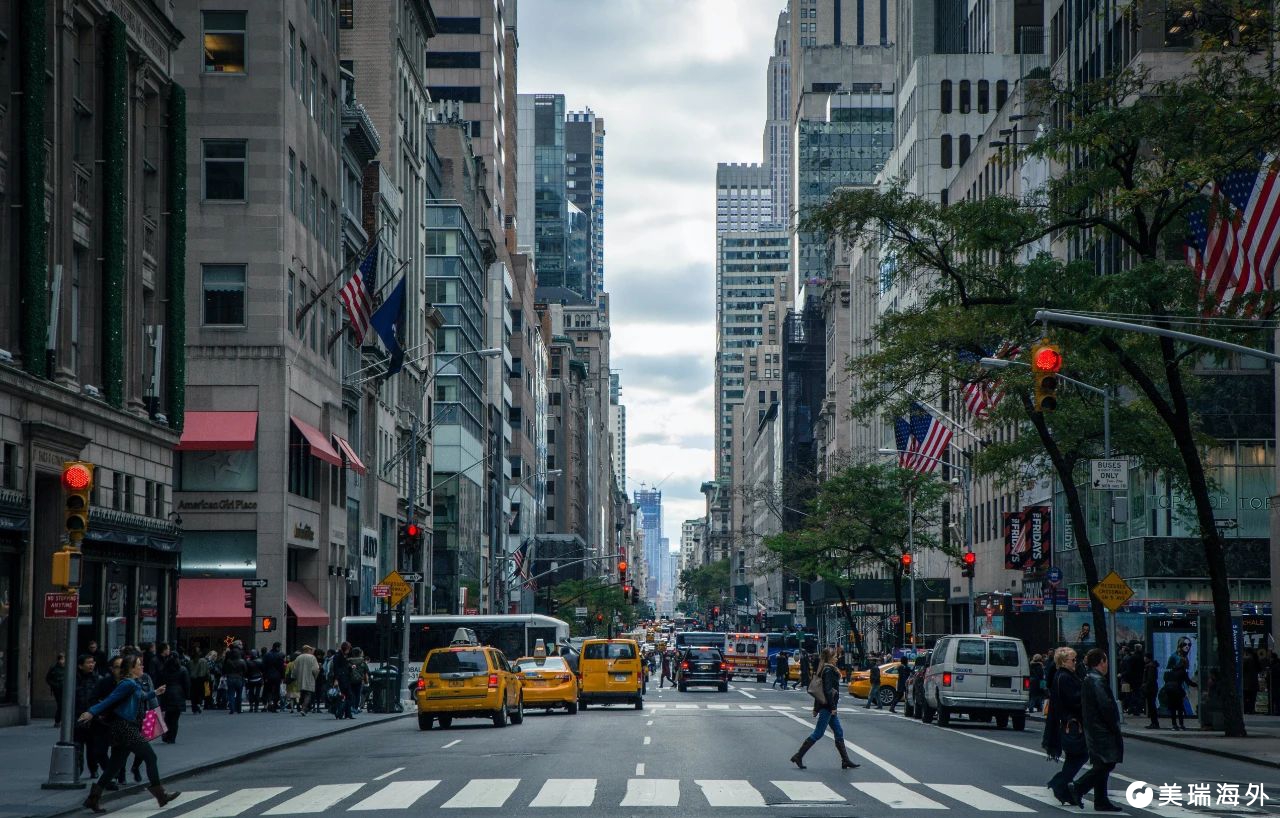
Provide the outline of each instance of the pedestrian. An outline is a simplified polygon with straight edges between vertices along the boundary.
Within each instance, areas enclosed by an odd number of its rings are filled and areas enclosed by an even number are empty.
[[[1158,696],[1160,688],[1159,679],[1159,665],[1152,654],[1147,654],[1144,658],[1142,689],[1146,707],[1146,712],[1149,719],[1148,729],[1160,729],[1158,718]]]
[[[664,688],[670,673],[670,657],[669,653],[664,651],[661,658],[661,668],[660,689]]]
[[[283,681],[286,661],[285,654],[281,651],[281,642],[274,642],[271,648],[262,656],[262,668],[264,683],[264,693],[267,712],[278,712],[281,696],[281,685]]]
[[[320,674],[319,666],[312,647],[304,644],[299,655],[293,662],[293,672],[299,692],[299,712],[303,717],[307,714],[316,690],[316,681]]]
[[[221,663],[221,667],[226,687],[226,700],[228,714],[242,714],[242,703],[248,666],[238,650],[233,647],[228,650]]]
[[[81,713],[97,702],[93,695],[100,678],[96,669],[96,660],[92,654],[82,654],[78,659],[76,672],[74,713]],[[91,724],[82,724],[77,721],[73,733],[73,738],[76,748],[78,773],[87,764],[90,777],[96,777],[100,766],[104,764],[106,760],[100,760],[91,742]]]
[[[1078,802],[1070,793],[1068,786],[1089,757],[1084,732],[1084,721],[1081,702],[1081,684],[1074,670],[1077,659],[1076,651],[1067,647],[1056,649],[1053,657],[1054,665],[1066,671],[1054,674],[1054,684],[1050,691],[1048,713],[1046,718],[1042,744],[1049,758],[1062,761],[1063,765],[1048,782],[1047,786],[1062,805],[1074,805]]]
[[[1142,716],[1144,712],[1143,678],[1146,659],[1145,646],[1140,642],[1133,642],[1130,662],[1126,673],[1125,680],[1129,689],[1129,708],[1125,711],[1132,715]]]
[[[198,714],[208,697],[209,693],[209,663],[206,657],[197,653],[189,671],[190,681],[190,696],[191,710],[192,714]]]
[[[881,687],[881,672],[878,657],[872,656],[869,670],[870,686],[867,702],[864,709],[869,709],[873,703],[879,709],[883,709],[879,699],[879,691]]]
[[[300,693],[295,667],[298,654],[294,654],[289,657],[284,670],[285,690],[285,708],[287,712],[297,712]]]
[[[90,754],[97,758],[100,766],[104,769],[108,766],[110,747],[110,734],[104,719],[95,719],[90,722]],[[92,694],[93,704],[98,703],[108,698],[122,677],[122,668],[123,656],[117,655],[108,660],[108,674],[100,676]],[[118,785],[125,783],[125,772],[122,765],[117,775],[119,780],[107,782],[106,789],[113,791],[119,789]]]
[[[137,682],[144,694],[150,694],[156,691],[157,684],[152,676],[144,671],[138,678]],[[135,782],[141,783],[142,779],[142,767],[145,760],[141,754],[133,753],[132,774]],[[145,655],[140,653],[136,648],[131,651],[140,657],[143,661],[145,668]]]
[[[1187,686],[1196,687],[1196,683],[1191,680],[1189,673],[1189,656],[1192,644],[1188,637],[1181,637],[1176,650],[1168,659],[1163,678],[1164,683],[1160,693],[1161,702],[1171,713],[1171,728],[1176,731],[1185,731],[1185,717],[1186,699],[1188,694]]]
[[[246,659],[246,690],[251,712],[259,712],[262,696],[264,680],[262,665],[256,650],[250,650]]]
[[[1259,689],[1259,679],[1260,667],[1256,649],[1246,646],[1242,663],[1242,683],[1244,714],[1256,714],[1256,705]]]
[[[222,669],[222,664],[225,657],[226,650],[221,655],[212,650],[208,657],[211,682],[211,691],[212,707],[223,710],[226,706],[226,696],[227,684]]]
[[[799,677],[798,688],[807,690],[812,678],[811,659],[807,651],[802,648],[798,651],[799,673]]]
[[[1108,789],[1109,776],[1116,766],[1123,761],[1123,741],[1118,704],[1112,694],[1107,677],[1109,670],[1106,651],[1095,647],[1086,654],[1085,663],[1089,669],[1081,691],[1081,706],[1090,770],[1068,786],[1068,793],[1074,805],[1083,808],[1083,795],[1092,789],[1094,793],[1093,807],[1095,812],[1120,812],[1120,808],[1110,801]]]
[[[100,804],[103,791],[111,780],[123,767],[129,754],[133,753],[145,761],[149,785],[148,789],[161,809],[180,796],[179,792],[167,793],[161,782],[155,750],[142,735],[140,726],[144,709],[155,705],[158,700],[157,695],[166,692],[163,687],[153,691],[144,691],[137,681],[144,674],[141,656],[130,655],[123,658],[121,666],[122,678],[107,698],[80,714],[79,721],[87,723],[97,716],[105,717],[111,736],[111,757],[108,765],[92,788],[83,805],[96,814],[107,812]]]
[[[176,743],[179,721],[189,697],[192,684],[188,670],[183,668],[179,656],[173,652],[166,656],[160,671],[159,681],[164,692],[160,699],[160,705],[163,711],[167,729],[162,739],[165,743],[172,744]]]
[[[54,663],[46,673],[45,680],[53,698],[55,707],[54,720],[54,727],[59,727],[62,721],[63,709],[63,690],[67,676],[66,657],[64,653],[58,653]]]
[[[95,673],[100,677],[110,675],[109,661],[107,655],[100,649],[97,640],[92,639],[87,642],[84,654],[94,657],[94,663]]]
[[[788,687],[789,665],[789,655],[785,652],[779,652],[776,659],[775,678],[773,685],[770,687],[780,686],[784,690]]]
[[[890,708],[890,713],[896,713],[896,707],[905,697],[908,679],[911,671],[907,658],[904,656],[900,658],[900,665],[898,669],[895,694],[894,700]]]
[[[352,675],[351,687],[353,700],[351,710],[357,714],[361,712],[361,705],[364,691],[368,687],[370,678],[368,663],[361,648],[357,647],[351,649],[350,660]]]
[[[337,719],[350,719],[354,718],[352,711],[353,703],[354,683],[353,669],[351,663],[351,646],[349,642],[344,641],[335,655],[331,658],[330,673],[329,677],[338,692],[334,714]]]
[[[801,769],[807,769],[803,763],[803,757],[814,744],[821,739],[830,725],[841,762],[841,769],[852,769],[860,766],[849,759],[844,741],[844,735],[837,711],[841,679],[836,663],[836,651],[829,647],[823,650],[819,662],[817,674],[822,683],[822,699],[815,697],[813,713],[817,720],[813,733],[805,739],[798,751],[789,760]]]
[[[148,642],[138,646],[142,656],[144,669],[144,674],[153,679],[159,675],[160,660],[155,644]]]

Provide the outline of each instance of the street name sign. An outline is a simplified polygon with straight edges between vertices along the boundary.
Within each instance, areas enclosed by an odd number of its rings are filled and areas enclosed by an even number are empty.
[[[1093,595],[1106,607],[1113,613],[1123,607],[1134,594],[1133,589],[1113,570],[1097,584],[1092,589]]]
[[[1090,459],[1091,481],[1092,487],[1097,490],[1116,491],[1127,491],[1129,487],[1129,467],[1128,460],[1124,458],[1112,459]]]
[[[50,592],[45,594],[44,609],[44,618],[62,618],[73,619],[78,617],[79,610],[78,599],[78,592]]]
[[[588,608],[584,606],[575,607],[575,616],[578,618],[585,618],[588,614]]]
[[[399,574],[404,581],[410,583],[422,582],[424,579],[424,575],[420,572],[412,572],[400,571]]]
[[[406,582],[400,573],[396,571],[392,571],[384,578],[380,584],[390,586],[389,603],[392,607],[399,605],[403,600],[412,594],[412,586]]]
[[[372,596],[376,598],[388,598],[391,596],[392,590],[391,586],[387,584],[377,584],[372,587]]]
[[[268,580],[264,578],[253,578],[249,579],[242,579],[242,587],[246,589],[255,589],[268,587]]]

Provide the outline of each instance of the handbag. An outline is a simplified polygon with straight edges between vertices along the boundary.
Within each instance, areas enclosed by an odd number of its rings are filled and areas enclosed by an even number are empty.
[[[164,720],[162,712],[159,707],[155,707],[148,710],[144,715],[142,719],[140,731],[144,739],[148,741],[152,741],[164,735],[167,730],[167,726]]]
[[[808,693],[815,701],[818,706],[826,706],[827,703],[822,681],[822,675],[819,674],[812,679],[807,688]]]
[[[1061,734],[1061,745],[1064,751],[1071,755],[1080,755],[1087,752],[1087,745],[1081,723],[1075,719],[1071,719],[1063,726]]]

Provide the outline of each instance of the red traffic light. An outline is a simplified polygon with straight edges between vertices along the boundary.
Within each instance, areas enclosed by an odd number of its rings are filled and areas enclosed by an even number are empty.
[[[604,618],[602,614],[598,613],[596,616],[596,621],[598,622],[602,622]]]
[[[623,588],[624,594],[629,595],[630,595],[632,589],[630,585],[624,585]]]
[[[417,537],[422,531],[421,527],[413,523],[409,523],[406,527],[406,532],[409,537]]]
[[[901,554],[900,561],[902,566],[907,567],[911,566],[913,561],[912,555],[908,553]]]
[[[969,566],[973,566],[976,562],[976,555],[973,551],[964,553],[962,558],[965,565]]]
[[[88,467],[79,463],[75,463],[64,468],[62,475],[63,486],[70,491],[82,491],[92,486],[92,473]]]
[[[718,606],[712,608],[713,617],[714,616],[719,616],[720,612],[720,610]]]
[[[1031,363],[1034,371],[1056,373],[1061,370],[1063,362],[1063,355],[1057,346],[1045,344],[1037,347],[1033,350]]]
[[[618,568],[619,572],[625,572],[628,567],[628,563],[624,560],[620,560],[618,564]]]

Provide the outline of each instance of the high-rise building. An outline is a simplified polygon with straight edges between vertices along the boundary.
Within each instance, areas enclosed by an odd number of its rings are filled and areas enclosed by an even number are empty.
[[[626,407],[621,401],[620,373],[615,371],[610,373],[610,426],[612,437],[612,456],[614,472],[614,480],[617,488],[625,494],[627,489],[627,476]]]
[[[656,606],[659,598],[661,577],[664,563],[663,553],[662,492],[657,489],[642,488],[635,491],[633,496],[642,516],[641,523],[644,534],[645,557],[649,572],[644,590],[644,597]]]
[[[568,199],[585,214],[589,231],[589,254],[582,295],[591,298],[604,291],[604,154],[605,122],[588,107],[585,111],[570,112],[565,124],[566,186]]]
[[[772,212],[771,222],[791,226],[792,220],[791,179],[792,169],[791,134],[791,66],[790,15],[788,10],[783,10],[779,15],[774,41],[774,50],[769,60],[767,74],[766,121],[764,136],[764,158],[770,174],[770,188]]]
[[[566,194],[565,99],[562,94],[535,94],[532,101],[534,125],[533,172],[527,176],[521,171],[521,178],[529,180],[534,189],[534,252],[538,287],[565,287],[580,293],[580,288],[573,288],[568,278],[568,258],[569,202]]]

